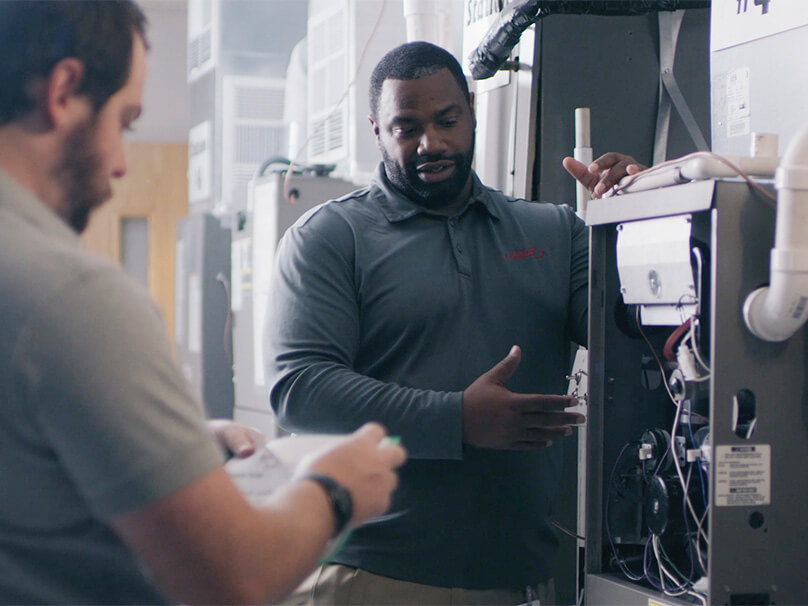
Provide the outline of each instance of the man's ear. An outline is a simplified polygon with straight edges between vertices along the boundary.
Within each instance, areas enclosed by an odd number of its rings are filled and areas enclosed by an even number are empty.
[[[373,132],[376,139],[377,148],[378,147],[380,147],[380,140],[379,136],[380,134],[379,127],[376,122],[375,122],[371,116],[368,116],[368,119],[372,127]]]
[[[53,67],[47,79],[47,84],[43,101],[45,114],[54,128],[73,123],[78,118],[82,118],[86,115],[87,99],[83,95],[79,95],[78,91],[85,72],[84,64],[78,59],[70,57],[61,60]]]
[[[475,127],[476,129],[476,123],[475,100],[475,93],[473,92],[469,92],[469,102],[471,113],[472,113],[473,121]]]

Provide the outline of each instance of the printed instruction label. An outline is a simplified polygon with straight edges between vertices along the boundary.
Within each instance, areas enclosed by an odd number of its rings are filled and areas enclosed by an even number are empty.
[[[750,130],[751,103],[750,82],[750,68],[742,67],[731,72],[727,75],[726,88],[727,110],[727,136],[731,137],[749,134]]]
[[[716,475],[715,502],[716,506],[750,506],[767,505],[771,503],[771,445],[755,445],[717,446],[715,450],[716,459],[715,464]]]

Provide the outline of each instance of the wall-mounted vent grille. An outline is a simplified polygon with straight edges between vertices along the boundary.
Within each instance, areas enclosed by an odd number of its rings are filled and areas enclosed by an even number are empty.
[[[309,120],[308,131],[312,133],[309,145],[309,158],[314,161],[330,162],[347,156],[347,136],[345,125],[347,121],[348,99],[343,97],[348,86],[347,67],[346,33],[348,29],[347,18],[347,3],[338,2],[315,15],[310,15],[309,28]]]
[[[327,141],[326,150],[330,152],[336,150],[341,149],[344,145],[345,137],[344,118],[345,112],[339,111],[328,120],[326,127]]]
[[[283,119],[284,93],[283,88],[266,88],[242,87],[237,90],[236,109],[237,115],[242,119],[264,120],[269,119]]]
[[[282,153],[285,140],[283,128],[275,126],[247,125],[239,125],[234,128],[234,161],[238,164],[259,164],[266,159],[268,150],[275,152]]]
[[[188,0],[188,18],[187,77],[189,82],[197,78],[216,64],[216,49],[215,32],[216,22],[214,15],[216,8],[212,0]]]
[[[212,30],[208,29],[200,35],[190,40],[188,46],[188,75],[191,76],[194,71],[203,69],[205,65],[212,61]]]
[[[230,76],[223,78],[222,153],[222,200],[231,211],[246,209],[247,199],[247,185],[262,162],[272,156],[287,156],[287,134],[283,118],[284,80],[268,78]]]
[[[314,158],[322,156],[326,152],[325,143],[325,132],[323,127],[321,125],[315,132],[311,133],[309,141],[309,157]]]

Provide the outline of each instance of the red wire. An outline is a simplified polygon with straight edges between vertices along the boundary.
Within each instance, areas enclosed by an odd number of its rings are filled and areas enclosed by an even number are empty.
[[[674,349],[683,336],[688,330],[690,326],[691,319],[689,317],[685,322],[674,330],[665,342],[662,353],[664,358],[669,361],[676,361],[676,354]]]

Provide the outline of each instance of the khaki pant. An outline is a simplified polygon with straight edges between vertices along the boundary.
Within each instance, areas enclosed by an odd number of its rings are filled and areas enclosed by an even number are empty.
[[[552,579],[534,587],[516,590],[473,590],[439,587],[398,580],[373,574],[364,570],[340,565],[325,565],[318,568],[283,604],[290,606],[353,605],[388,606],[418,605],[425,606],[514,606],[528,602],[544,606],[554,604],[554,585]]]

